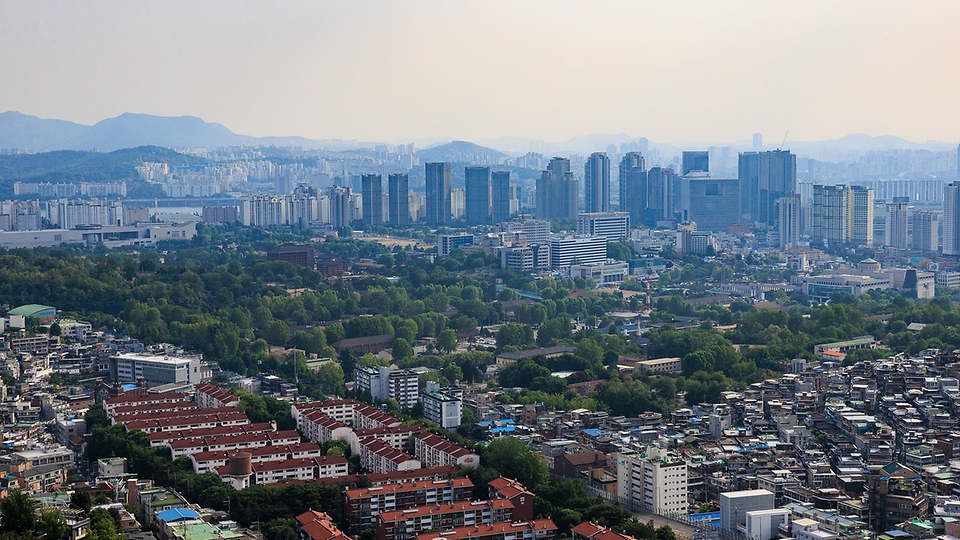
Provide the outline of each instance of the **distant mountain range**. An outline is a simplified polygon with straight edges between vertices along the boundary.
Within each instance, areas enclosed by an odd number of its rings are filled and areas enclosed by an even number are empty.
[[[92,126],[60,120],[45,119],[10,111],[0,114],[0,148],[14,148],[39,151],[68,150],[95,150],[110,152],[118,149],[145,146],[159,146],[173,148],[217,147],[243,145],[270,146],[297,146],[318,147],[321,143],[301,137],[253,137],[236,134],[221,124],[208,122],[193,116],[169,117],[129,113],[103,120]]]
[[[440,144],[423,149],[416,152],[417,157],[423,162],[440,161],[463,162],[483,162],[488,159],[496,159],[509,157],[507,155],[499,151],[469,142],[463,141],[452,141],[445,144]]]
[[[0,149],[16,148],[31,151],[76,150],[98,150],[102,152],[142,146],[159,146],[171,148],[215,148],[223,146],[298,146],[306,148],[349,149],[376,144],[341,140],[314,140],[301,137],[254,137],[235,133],[223,125],[188,116],[168,117],[129,113],[103,120],[92,126],[54,119],[44,119],[11,111],[0,114]],[[451,156],[480,156],[492,158],[536,152],[544,155],[604,151],[611,145],[619,149],[621,144],[638,142],[638,138],[623,133],[613,134],[595,133],[557,142],[517,137],[507,137],[469,142],[440,138],[399,141],[431,144],[417,153],[421,160],[455,160]],[[787,142],[784,147],[806,157],[831,160],[853,158],[868,151],[896,149],[924,149],[940,151],[957,148],[955,143],[936,141],[919,143],[892,136],[875,136],[852,134],[836,140]],[[729,143],[660,143],[649,141],[649,147],[659,149],[662,155],[677,155],[682,149],[701,149],[710,146],[728,146],[738,151],[749,149],[749,143],[744,141]],[[768,144],[765,149],[776,147]]]

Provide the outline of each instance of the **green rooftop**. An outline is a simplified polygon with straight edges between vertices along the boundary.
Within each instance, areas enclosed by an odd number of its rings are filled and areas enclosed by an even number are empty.
[[[210,540],[239,538],[243,536],[240,532],[227,529],[221,529],[204,522],[185,525],[175,525],[171,527],[176,537],[185,540]]]
[[[27,305],[19,306],[9,311],[9,315],[18,315],[26,317],[37,317],[56,316],[56,307],[36,304],[29,304]]]
[[[819,347],[826,348],[837,348],[868,344],[873,343],[876,341],[872,336],[870,337],[863,337],[850,340],[830,343],[826,343],[818,345]]]

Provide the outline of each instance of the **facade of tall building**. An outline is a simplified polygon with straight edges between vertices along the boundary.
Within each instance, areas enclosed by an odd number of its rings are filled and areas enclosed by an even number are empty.
[[[899,249],[906,249],[909,247],[908,240],[908,215],[909,197],[894,197],[893,202],[886,205],[886,214],[884,244],[889,247],[895,247]]]
[[[282,195],[253,195],[242,198],[240,206],[240,221],[242,225],[263,227],[278,226],[285,226],[289,224],[288,215],[287,197]]]
[[[510,174],[509,171],[495,171],[491,173],[491,220],[494,224],[509,220],[511,213]]]
[[[681,221],[691,221],[697,224],[698,230],[717,231],[726,231],[729,226],[740,222],[740,210],[739,179],[715,178],[703,173],[690,173],[682,179],[681,198]]]
[[[798,245],[800,237],[800,217],[801,209],[800,198],[797,194],[792,196],[779,198],[776,202],[778,210],[777,229],[778,235],[779,247],[784,248]]]
[[[605,152],[595,152],[590,155],[585,164],[584,172],[585,194],[585,212],[608,212],[610,208],[610,160]]]
[[[812,238],[814,242],[831,245],[839,243],[845,243],[849,241],[849,230],[848,221],[850,202],[849,189],[843,185],[813,185],[813,202],[812,209],[813,217]]]
[[[686,463],[682,457],[659,448],[649,447],[644,454],[618,454],[617,477],[618,495],[621,499],[630,499],[633,507],[650,513],[665,514],[681,514],[688,511],[688,473]]]
[[[752,223],[757,222],[772,227],[776,225],[777,214],[776,205],[777,199],[794,195],[797,191],[796,170],[796,156],[786,150],[773,150],[775,151],[741,153],[739,157],[739,172],[741,200],[741,210],[745,222]]]
[[[402,174],[397,173],[388,175],[388,208],[389,224],[395,226],[406,226],[410,224],[409,184],[409,178],[407,174]]]
[[[869,247],[873,247],[874,231],[874,190],[861,186],[850,186],[850,211],[849,222],[851,242]]]
[[[465,214],[467,225],[474,225],[489,223],[490,207],[490,167],[466,167],[465,172]]]
[[[655,227],[658,221],[674,221],[673,185],[676,181],[676,175],[672,169],[663,167],[655,167],[647,171],[644,193],[643,225],[650,227]]]
[[[348,226],[352,220],[351,193],[350,188],[342,186],[332,186],[328,189],[329,207],[329,221],[332,226],[336,228],[340,228]]]
[[[382,204],[383,195],[382,182],[382,178],[380,174],[363,174],[361,180],[362,210],[362,220],[363,224],[375,227],[382,225],[382,217],[383,213]]]
[[[960,255],[960,181],[947,184],[944,186],[943,223],[942,252],[944,256],[955,256]]]
[[[75,200],[61,199],[48,204],[48,219],[62,229],[73,229],[78,227],[94,225],[109,226],[124,226],[124,214],[123,205],[120,200],[112,201],[94,198],[87,200]]]
[[[451,220],[459,220],[465,216],[465,189],[451,189]]]
[[[644,203],[642,195],[645,181],[647,175],[644,156],[639,152],[627,152],[621,160],[618,173],[619,185],[619,205],[620,211],[630,213],[631,220],[635,223],[644,223]]]
[[[292,194],[282,195],[248,195],[241,198],[239,213],[239,220],[242,225],[247,226],[265,227],[276,226],[307,227],[311,223],[321,222],[321,212],[320,199],[315,189],[299,186]]]
[[[628,237],[631,224],[630,218],[630,214],[625,212],[595,212],[591,213],[579,213],[577,221],[577,235],[600,236],[604,237],[609,241],[615,242]]]
[[[42,216],[41,208],[39,201],[23,200],[21,201],[6,201],[0,202],[0,230],[11,231],[16,231],[39,230],[42,224],[41,214]],[[52,218],[50,204],[54,204],[54,201],[48,204],[48,218],[53,222],[57,222]]]
[[[547,170],[543,171],[541,177],[536,184],[536,207],[537,217],[544,219],[558,218],[575,219],[578,212],[578,183],[570,169],[570,160],[565,158],[554,157],[548,164]]]
[[[292,194],[287,196],[289,211],[288,222],[291,227],[302,228],[308,228],[312,223],[321,222],[320,198],[316,189],[301,185],[295,188]]]
[[[913,220],[913,234],[911,244],[912,249],[927,253],[937,253],[939,246],[939,213],[931,211],[919,211],[914,213]]]
[[[709,151],[682,151],[682,176],[685,176],[692,172],[697,171],[705,173],[709,172]]]
[[[408,370],[391,370],[385,367],[357,366],[354,372],[356,387],[360,392],[369,391],[374,399],[394,398],[402,408],[412,407],[419,399],[418,376],[415,372]]]
[[[431,225],[445,225],[450,223],[451,217],[451,164],[446,162],[432,162],[425,164],[426,210],[426,222]]]

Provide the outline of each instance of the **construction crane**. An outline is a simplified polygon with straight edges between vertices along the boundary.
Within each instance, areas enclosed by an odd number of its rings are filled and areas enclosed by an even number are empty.
[[[786,139],[789,132],[787,131],[785,134],[781,144],[777,149],[779,151],[782,149],[785,144]]]

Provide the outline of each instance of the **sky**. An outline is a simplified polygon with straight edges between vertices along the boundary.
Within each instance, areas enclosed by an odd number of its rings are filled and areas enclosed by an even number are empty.
[[[799,2],[741,1],[371,1],[104,1],[0,0],[0,109],[88,124],[126,112],[197,116],[249,136],[296,135],[318,139],[396,140],[437,137],[477,140],[511,136],[557,141],[592,133],[623,133],[658,141],[746,141],[757,131],[769,142],[788,132],[791,140],[823,140],[854,133],[897,136],[916,141],[960,139],[960,2],[954,0],[914,2],[810,0]]]

